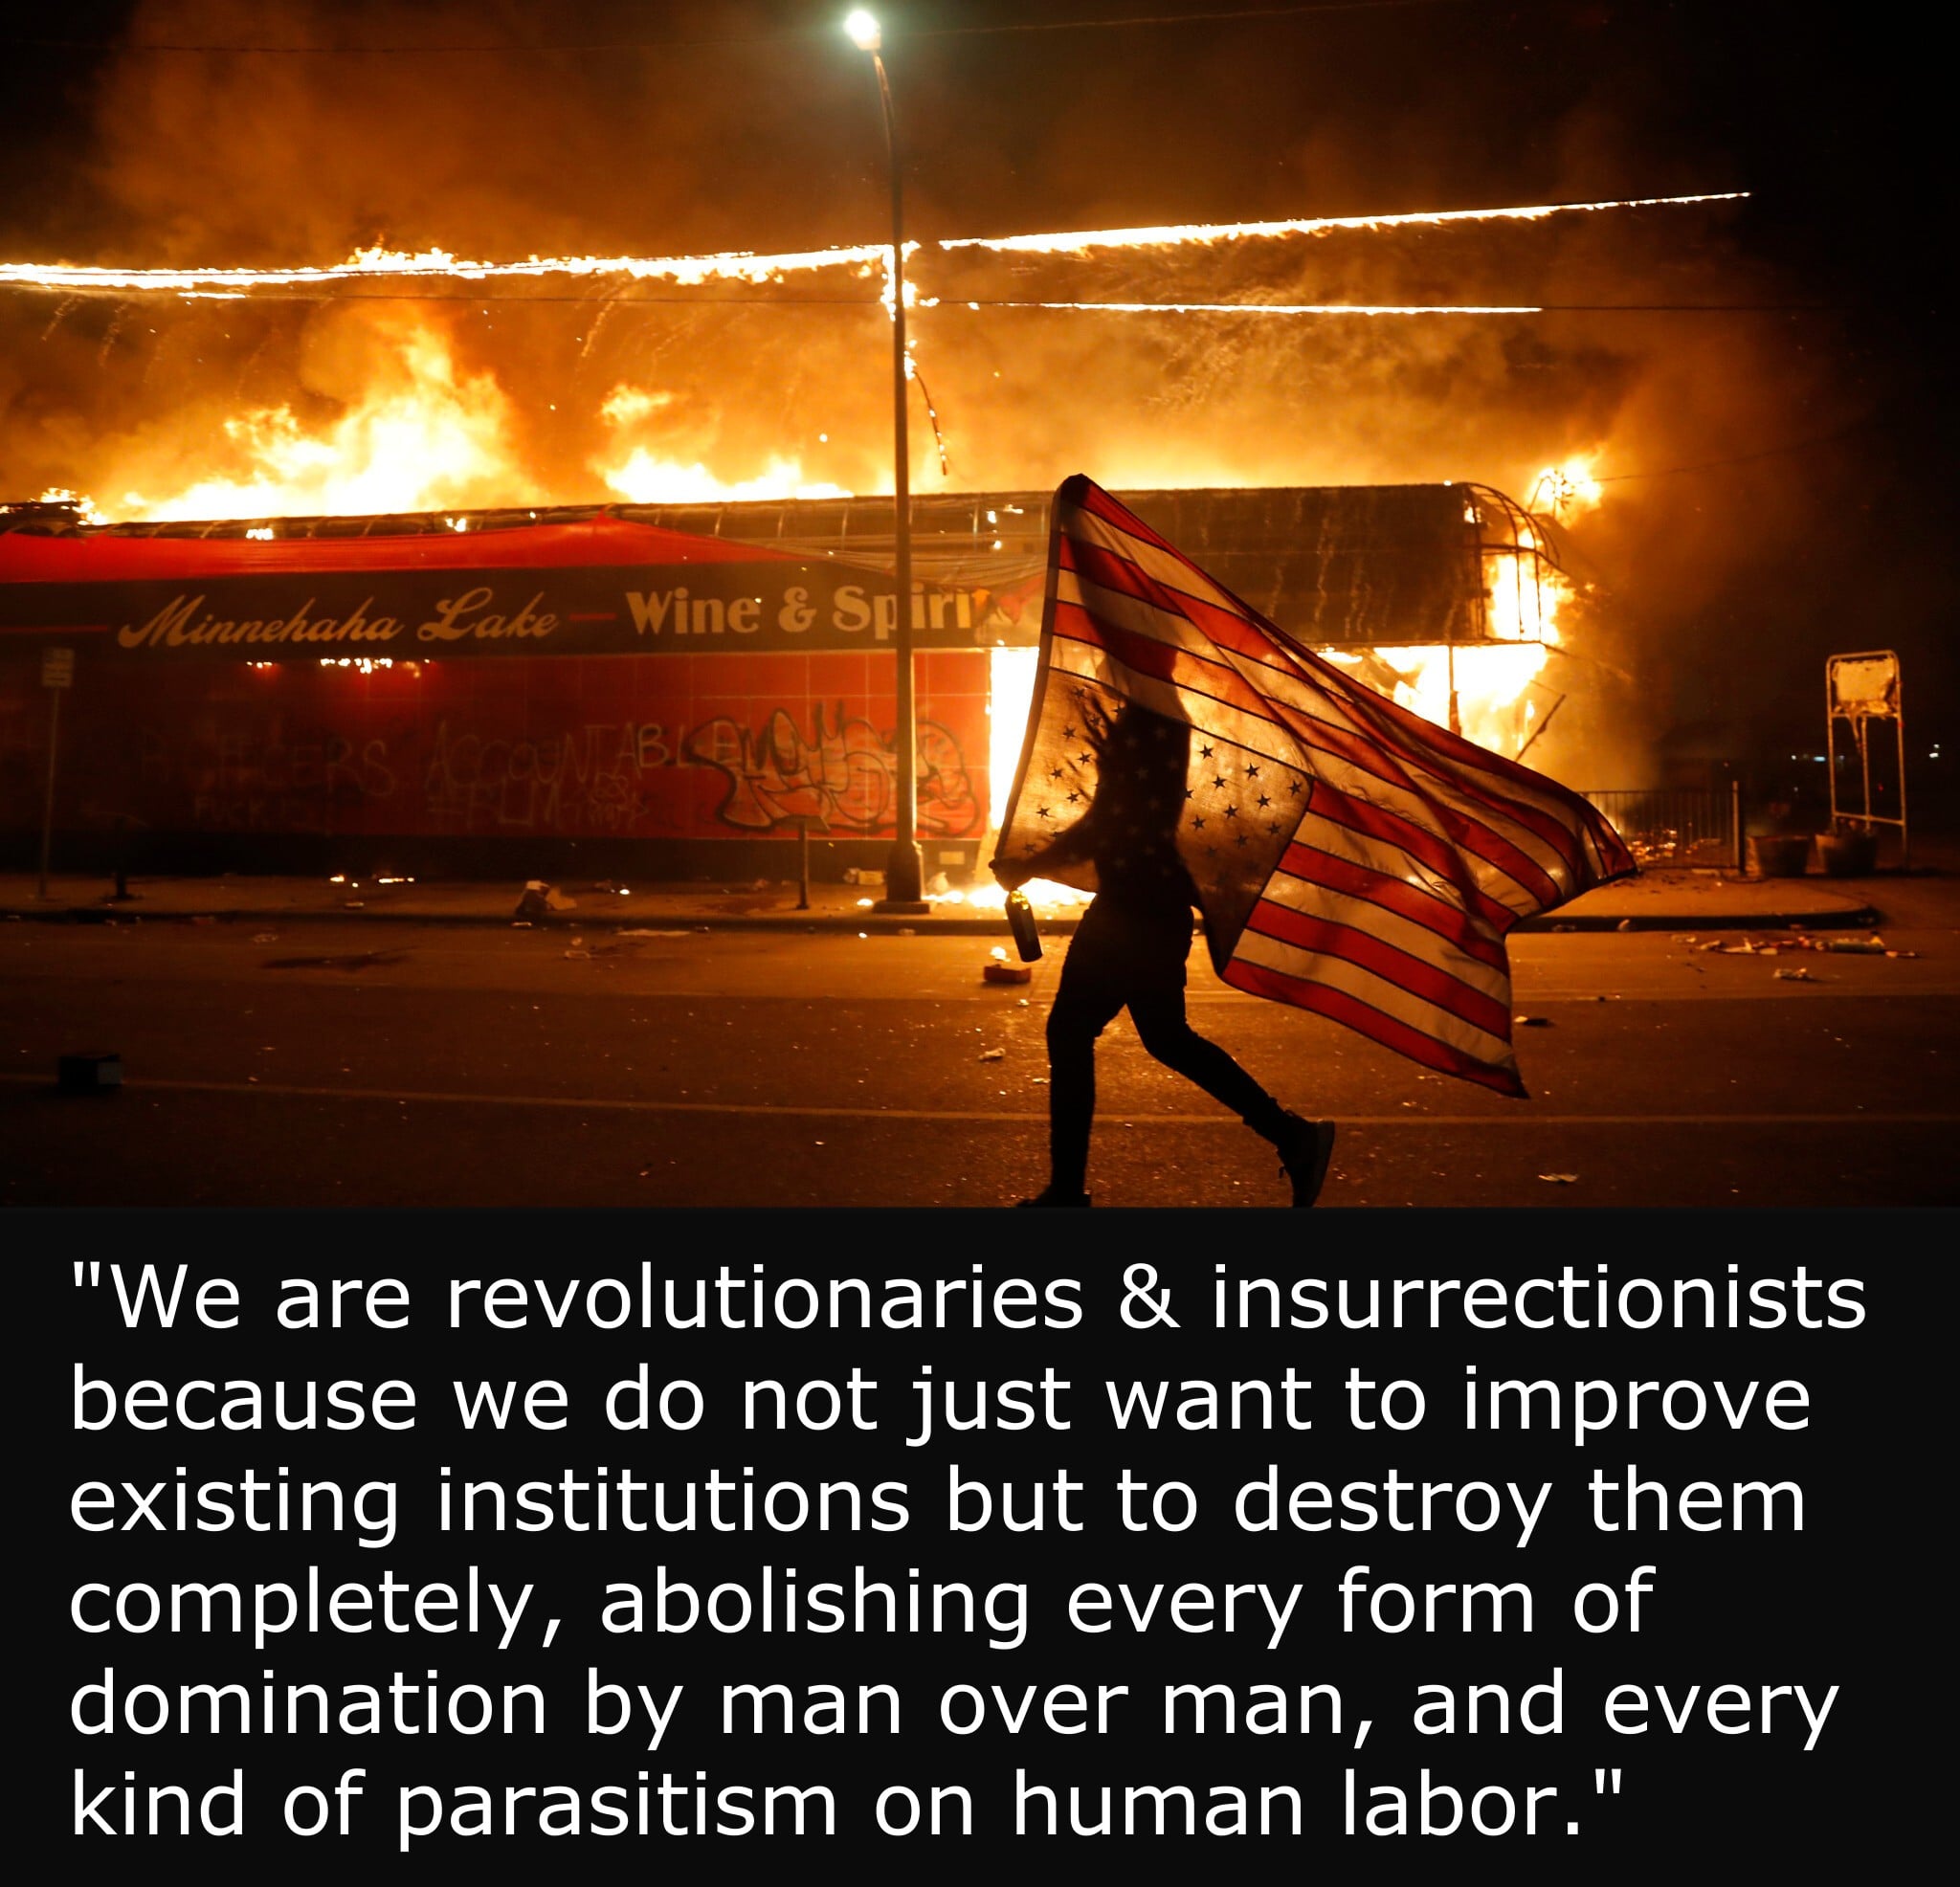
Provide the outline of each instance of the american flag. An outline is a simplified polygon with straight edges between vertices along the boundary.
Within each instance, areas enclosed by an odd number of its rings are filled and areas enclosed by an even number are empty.
[[[1543,775],[1440,728],[1358,682],[1248,607],[1094,483],[1079,475],[1056,494],[1036,689],[998,855],[1016,861],[1047,849],[1095,800],[1098,745],[1092,731],[1118,712],[1157,716],[1189,744],[1183,803],[1176,812],[1176,849],[1198,891],[1212,964],[1226,985],[1327,1016],[1431,1068],[1518,1097],[1526,1093],[1511,1042],[1511,992],[1505,936],[1514,923],[1637,869],[1625,844],[1587,800]],[[1055,868],[1054,878],[1094,893],[1095,866]]]

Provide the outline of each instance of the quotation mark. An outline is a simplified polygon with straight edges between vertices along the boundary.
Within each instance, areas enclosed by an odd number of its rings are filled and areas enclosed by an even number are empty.
[[[84,1283],[83,1273],[85,1265],[88,1275],[86,1281],[90,1286],[100,1284],[100,1262],[96,1260],[75,1260],[74,1265],[74,1284],[78,1287]]]
[[[1619,1794],[1622,1770],[1618,1768],[1608,1769],[1597,1766],[1594,1770],[1594,1785],[1595,1794]],[[1579,1824],[1575,1821],[1568,1821],[1565,1832],[1570,1836],[1579,1832]]]

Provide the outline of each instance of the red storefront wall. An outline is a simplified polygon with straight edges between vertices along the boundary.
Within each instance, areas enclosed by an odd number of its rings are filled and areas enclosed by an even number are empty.
[[[800,816],[828,838],[879,838],[894,832],[894,663],[889,651],[448,659],[362,673],[350,667],[82,660],[59,709],[56,832],[100,832],[123,819],[151,833],[711,841],[779,837]],[[916,655],[920,837],[976,840],[986,832],[989,798],[987,653],[967,650]],[[9,654],[0,663],[0,832],[39,832],[45,788],[50,706],[35,655]]]

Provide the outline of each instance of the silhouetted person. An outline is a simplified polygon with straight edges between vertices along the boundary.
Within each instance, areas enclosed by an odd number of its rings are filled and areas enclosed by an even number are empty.
[[[1067,952],[1046,1032],[1050,1069],[1050,1180],[1039,1195],[1016,1203],[1029,1207],[1087,1207],[1086,1169],[1095,1103],[1095,1043],[1104,1028],[1126,1007],[1146,1051],[1235,1112],[1277,1150],[1296,1206],[1312,1206],[1324,1181],[1335,1134],[1332,1121],[1309,1121],[1284,1109],[1226,1051],[1190,1028],[1185,1006],[1186,970],[1200,897],[1175,847],[1175,833],[1186,797],[1190,736],[1187,727],[1130,705],[1112,717],[1091,699],[1084,705],[1087,739],[1098,759],[1098,779],[1090,810],[1050,844],[1026,858],[992,860],[994,875],[1009,890],[1072,863],[1093,861],[1098,887]]]

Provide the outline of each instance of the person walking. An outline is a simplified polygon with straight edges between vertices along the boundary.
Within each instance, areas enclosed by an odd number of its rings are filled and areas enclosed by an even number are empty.
[[[995,877],[1010,891],[1065,866],[1092,864],[1097,887],[1067,952],[1045,1031],[1050,1071],[1050,1177],[1042,1191],[1016,1204],[1036,1208],[1088,1207],[1087,1166],[1095,1105],[1095,1045],[1104,1028],[1126,1008],[1146,1051],[1235,1112],[1276,1149],[1296,1208],[1313,1206],[1325,1181],[1336,1131],[1331,1121],[1309,1121],[1282,1107],[1226,1050],[1192,1030],[1185,1012],[1186,967],[1201,899],[1176,849],[1175,832],[1187,793],[1190,729],[1129,703],[1111,714],[1089,699],[1084,708],[1085,731],[1098,762],[1095,792],[1088,810],[1051,843],[1023,857],[991,861]]]

